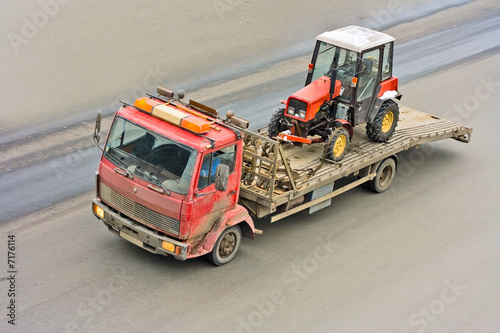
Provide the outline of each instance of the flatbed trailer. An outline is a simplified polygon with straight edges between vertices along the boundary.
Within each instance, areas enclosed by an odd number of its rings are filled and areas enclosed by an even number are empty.
[[[341,163],[326,160],[323,153],[324,145],[316,144],[301,147],[276,141],[268,137],[267,128],[244,132],[243,162],[239,202],[260,219],[269,215],[272,223],[302,210],[309,209],[311,213],[329,205],[329,200],[361,184],[375,181],[379,164],[391,157],[397,167],[397,153],[427,143],[450,138],[466,143],[470,141],[472,128],[419,111],[409,107],[400,106],[400,119],[392,138],[385,143],[377,143],[369,140],[365,133],[364,125],[355,127],[353,139]],[[335,181],[350,176],[358,176],[353,181],[334,190]],[[386,176],[390,177],[388,187],[394,176],[395,170],[388,170],[392,173]],[[379,189],[375,192],[383,192]]]
[[[228,111],[224,120],[218,111],[195,101],[183,102],[184,94],[161,86],[157,88],[157,96],[149,94],[118,110],[110,130],[96,175],[96,196],[92,202],[93,212],[113,233],[152,253],[171,255],[180,260],[204,256],[215,265],[222,265],[231,261],[237,253],[242,237],[254,238],[262,232],[255,227],[254,218],[268,218],[274,222],[306,209],[311,213],[331,205],[332,198],[360,185],[378,193],[387,191],[395,176],[400,152],[422,144],[452,138],[465,143],[470,141],[472,128],[399,105],[398,79],[392,72],[394,38],[384,33],[357,26],[349,26],[317,35],[305,86],[281,102],[286,106],[275,111],[267,127],[249,131],[249,122]],[[97,115],[94,141],[99,145],[100,133],[100,114]]]
[[[400,105],[398,125],[392,137],[386,143],[375,143],[368,138],[363,125],[355,127],[353,139],[340,162],[328,160],[322,143],[301,146],[269,138],[268,128],[247,131],[248,122],[229,113],[226,119],[211,115],[216,111],[195,102],[185,103],[170,97],[174,94],[164,88],[158,88],[168,99],[143,97],[117,111],[107,138],[96,177],[96,196],[91,203],[95,216],[105,224],[109,231],[150,252],[163,255],[171,255],[180,260],[203,256],[216,265],[226,264],[234,258],[241,243],[241,237],[253,238],[262,232],[255,227],[254,218],[268,218],[274,222],[306,209],[311,213],[330,205],[331,199],[359,185],[364,185],[377,193],[389,189],[396,171],[399,152],[425,143],[451,138],[468,143],[473,129]],[[100,136],[100,114],[98,114],[94,136],[97,144]]]

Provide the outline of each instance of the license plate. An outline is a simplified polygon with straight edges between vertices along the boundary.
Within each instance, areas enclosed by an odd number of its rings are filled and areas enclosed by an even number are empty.
[[[143,247],[143,242],[125,233],[120,231],[120,237],[121,237],[134,244],[140,247]]]

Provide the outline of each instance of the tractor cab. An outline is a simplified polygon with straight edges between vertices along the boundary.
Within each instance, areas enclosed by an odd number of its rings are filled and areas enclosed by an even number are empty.
[[[390,138],[398,120],[397,104],[391,98],[400,98],[397,78],[392,76],[392,66],[394,38],[386,34],[358,26],[350,26],[321,34],[317,37],[311,63],[309,65],[305,87],[290,96],[286,102],[286,107],[277,111],[269,123],[269,135],[280,140],[300,143],[329,142],[334,131],[338,128],[345,128],[344,134],[352,135],[354,126],[367,123],[367,134],[373,141],[384,142]],[[376,120],[386,125],[382,128],[372,128],[378,113],[385,102],[385,109],[391,107],[390,115]],[[338,161],[340,156],[329,156]],[[308,138],[308,136],[320,136],[315,138]]]
[[[335,97],[343,110],[348,106],[352,114],[346,116],[351,119],[347,119],[353,126],[365,122],[366,114],[374,97],[378,97],[375,90],[381,83],[392,79],[392,62],[394,38],[386,34],[355,26],[345,28],[323,33],[317,37],[315,49],[306,82],[306,86],[323,76],[333,77],[341,83],[341,90],[339,95]],[[389,88],[393,90],[397,89],[397,77],[396,82]]]

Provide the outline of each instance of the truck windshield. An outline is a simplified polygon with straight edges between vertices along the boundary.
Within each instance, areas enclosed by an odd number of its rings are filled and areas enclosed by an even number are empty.
[[[355,75],[357,57],[357,53],[343,48],[326,43],[321,41],[319,47],[315,62],[314,70],[313,70],[311,82],[323,76],[330,76],[333,69],[337,68],[337,74],[336,79],[340,81],[342,85],[341,94],[341,98],[349,101],[351,97],[350,91],[352,79]]]
[[[192,176],[197,155],[195,150],[187,147],[131,122],[120,117],[117,117],[112,126],[108,140],[105,147],[104,156],[120,168],[125,168],[129,173],[166,190],[182,194],[187,194],[189,186]]]

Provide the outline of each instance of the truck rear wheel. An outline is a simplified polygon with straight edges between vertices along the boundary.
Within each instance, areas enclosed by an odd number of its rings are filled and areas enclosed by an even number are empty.
[[[343,157],[346,151],[348,143],[349,138],[349,134],[347,130],[343,127],[337,127],[330,136],[326,144],[326,159],[332,160],[336,162],[340,161]]]
[[[268,125],[268,134],[270,138],[272,138],[277,137],[279,133],[288,129],[287,127],[283,125],[281,121],[284,117],[285,111],[284,107],[275,111],[275,112],[271,118],[270,122]]]
[[[376,175],[374,179],[368,182],[367,183],[367,187],[374,192],[379,193],[386,191],[391,185],[393,181],[395,175],[396,169],[396,164],[393,158],[387,158],[381,163],[377,169]]]
[[[217,240],[212,251],[206,257],[209,262],[217,266],[223,265],[231,261],[235,257],[240,245],[242,237],[241,229],[237,224],[224,230]]]
[[[392,135],[397,125],[399,118],[399,108],[397,103],[391,100],[388,100],[383,103],[374,120],[371,124],[366,124],[366,131],[367,135],[372,141],[377,142],[386,142]]]

